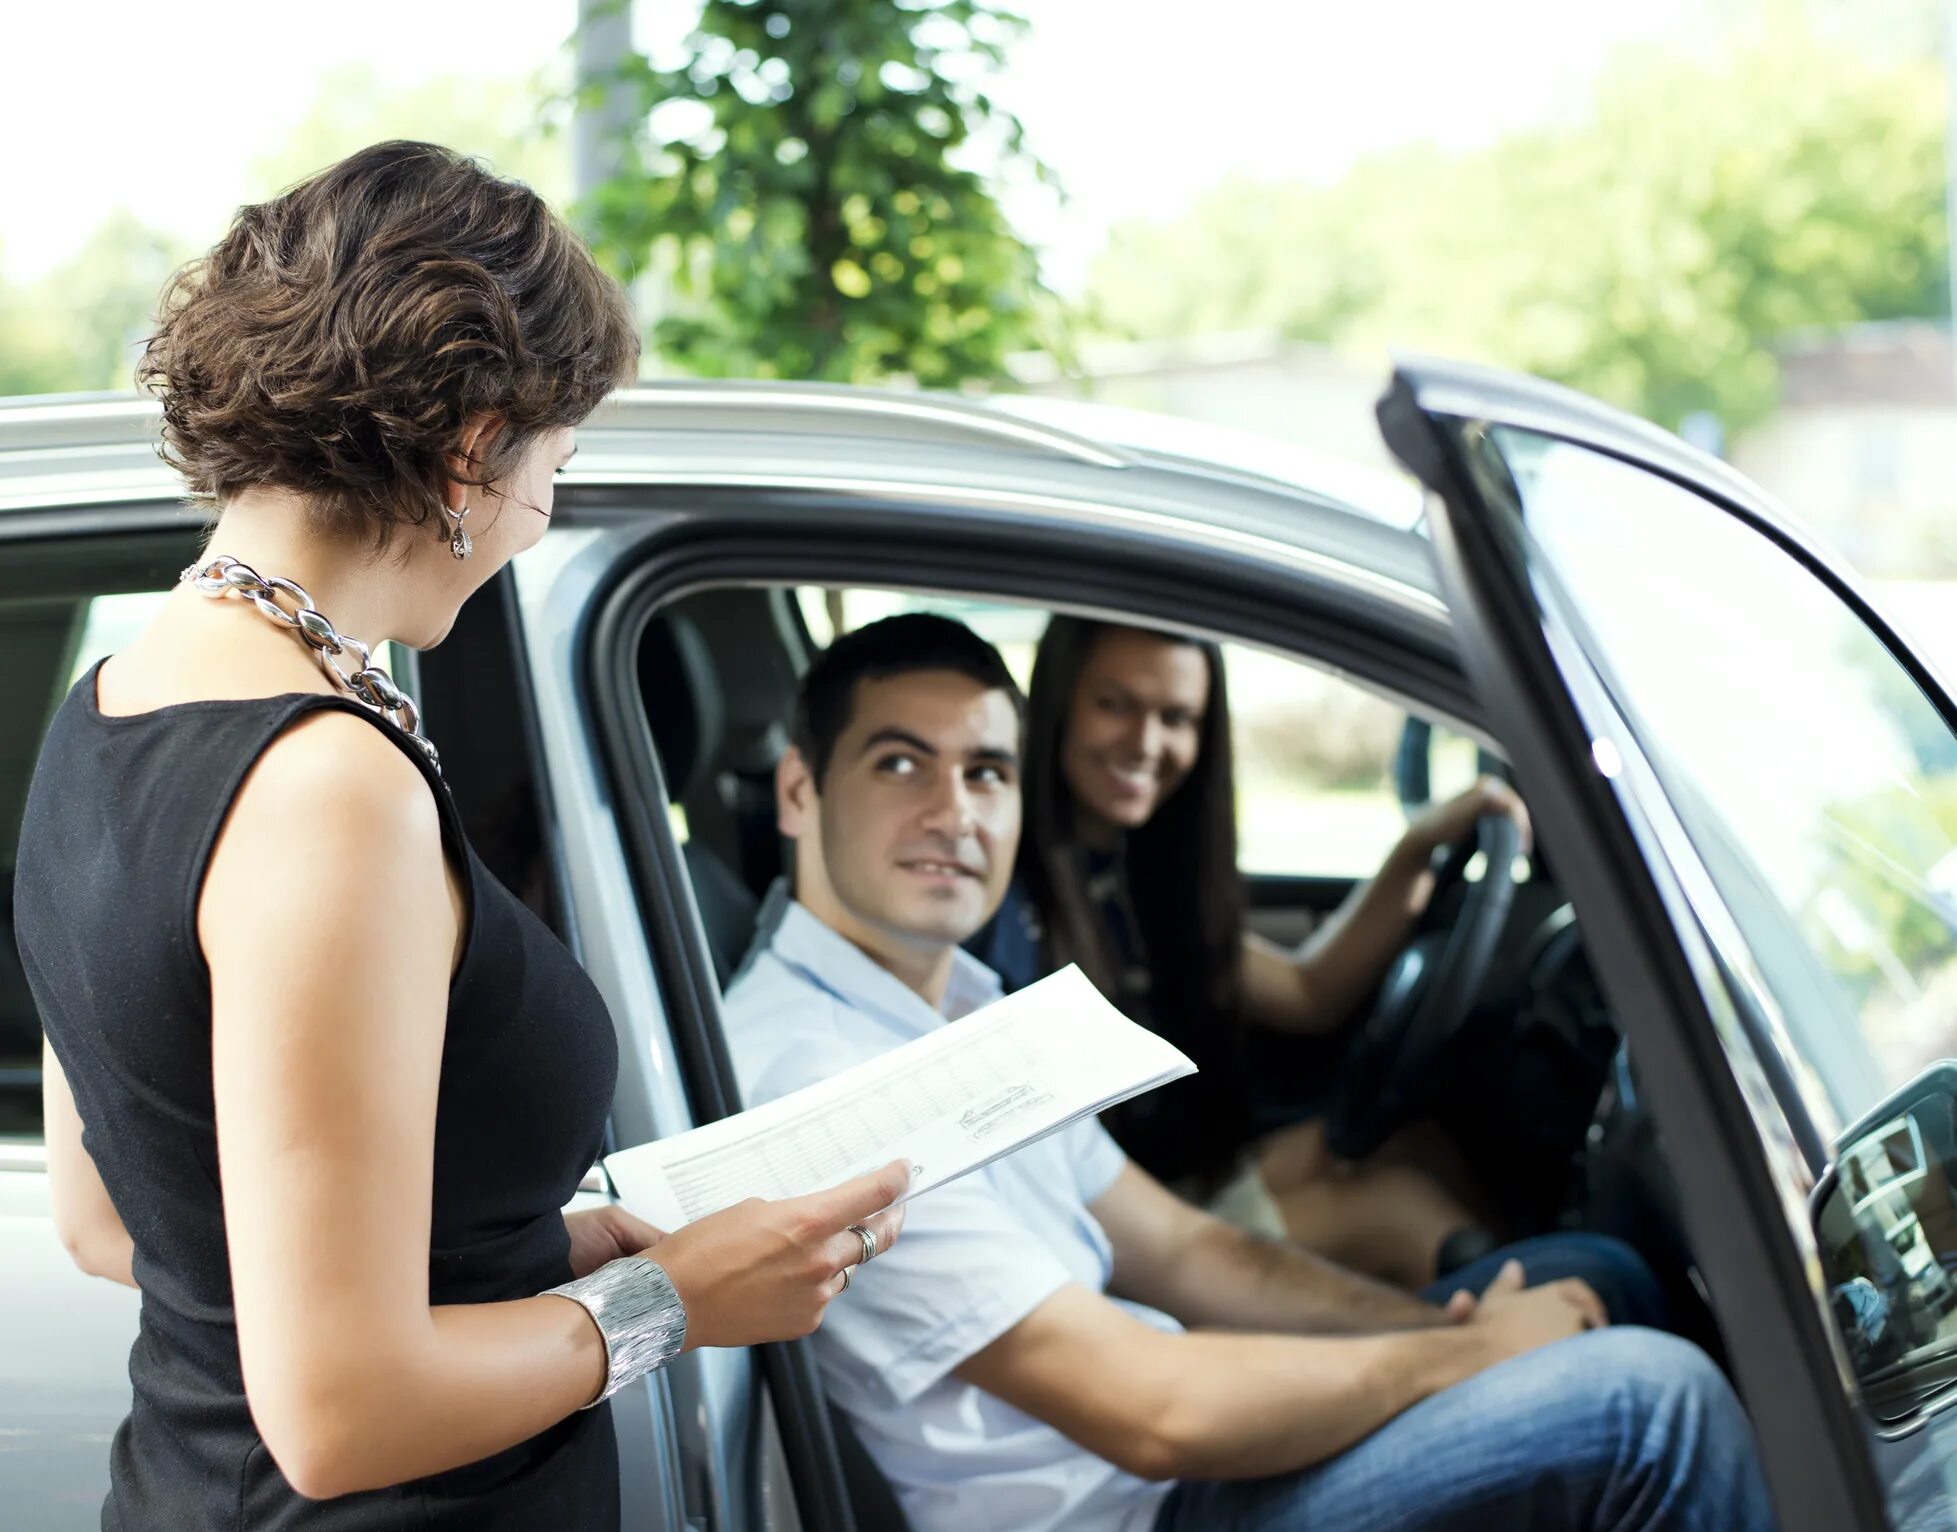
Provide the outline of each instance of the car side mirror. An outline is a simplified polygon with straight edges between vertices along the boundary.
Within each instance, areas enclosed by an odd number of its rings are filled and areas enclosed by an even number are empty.
[[[1871,1415],[1888,1425],[1906,1421],[1937,1396],[1957,1388],[1957,1059],[1934,1064],[1842,1134],[1834,1162],[1815,1189],[1809,1205],[1831,1311]]]

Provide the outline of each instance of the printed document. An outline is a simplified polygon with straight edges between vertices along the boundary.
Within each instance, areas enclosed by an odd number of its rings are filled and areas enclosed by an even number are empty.
[[[902,1157],[914,1166],[909,1197],[948,1182],[1080,1118],[1196,1071],[1186,1055],[1116,1010],[1077,968],[1070,966],[1014,994],[828,1079],[733,1117],[610,1155],[604,1162],[624,1206],[667,1231],[750,1197],[777,1199],[818,1191]]]

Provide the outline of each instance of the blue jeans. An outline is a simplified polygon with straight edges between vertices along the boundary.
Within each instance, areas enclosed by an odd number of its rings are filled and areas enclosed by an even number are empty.
[[[1523,1264],[1526,1284],[1532,1287],[1571,1277],[1583,1279],[1603,1302],[1614,1324],[1667,1328],[1670,1317],[1669,1308],[1656,1278],[1637,1251],[1620,1240],[1597,1234],[1563,1232],[1522,1240],[1468,1264],[1426,1288],[1422,1296],[1438,1305],[1460,1289],[1480,1294],[1511,1257]]]
[[[1770,1532],[1774,1522],[1748,1422],[1723,1376],[1700,1350],[1675,1337],[1631,1326],[1581,1334],[1502,1363],[1418,1403],[1336,1458],[1295,1473],[1260,1480],[1178,1483],[1154,1523],[1158,1532],[1590,1532]]]

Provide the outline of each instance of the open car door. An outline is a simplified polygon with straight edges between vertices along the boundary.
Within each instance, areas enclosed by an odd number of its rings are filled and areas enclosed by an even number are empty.
[[[1682,1216],[1752,1419],[1785,1532],[1957,1526],[1957,1197],[1957,1072],[1935,1062],[1957,1052],[1957,717],[1949,692],[1842,568],[1737,473],[1652,427],[1553,386],[1450,363],[1402,364],[1378,410],[1388,445],[1430,491],[1429,530],[1464,664],[1504,745],[1619,1022],[1681,1188]]]

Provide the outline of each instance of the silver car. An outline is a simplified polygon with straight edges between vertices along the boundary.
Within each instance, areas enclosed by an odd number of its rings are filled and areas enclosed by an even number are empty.
[[[909,605],[959,612],[1021,662],[1046,613],[1067,609],[1195,630],[1224,641],[1241,714],[1245,875],[1258,928],[1295,941],[1341,899],[1403,818],[1464,770],[1509,771],[1533,807],[1540,851],[1526,859],[1495,837],[1443,870],[1449,885],[1352,1035],[1327,1057],[1272,1056],[1267,1074],[1324,1079],[1335,1141],[1359,1151],[1414,1113],[1444,1114],[1489,1156],[1533,1223],[1620,1232],[1648,1255],[1687,1331],[1728,1367],[1753,1417],[1787,1532],[1957,1526],[1957,1332],[1947,1275],[1957,1264],[1957,1027],[1957,711],[1949,691],[1839,564],[1725,466],[1642,424],[1546,385],[1444,364],[1405,365],[1380,403],[1381,430],[1414,481],[1370,480],[1262,442],[1092,407],[800,386],[673,383],[623,392],[585,430],[550,535],[474,600],[440,649],[400,658],[484,861],[567,938],[608,998],[622,1054],[611,1136],[623,1146],[738,1109],[717,1006],[779,855],[767,785],[799,670],[838,626]],[[199,526],[154,455],[151,405],[94,398],[0,403],[0,888],[11,890],[14,837],[41,727],[75,676],[131,633],[197,550]],[[51,1230],[38,1129],[39,1028],[9,940],[0,944],[0,1523],[15,1532],[94,1526],[127,1383],[137,1295],[77,1274]],[[891,1493],[823,1400],[805,1345],[692,1354],[615,1402],[628,1529],[902,1528]]]

